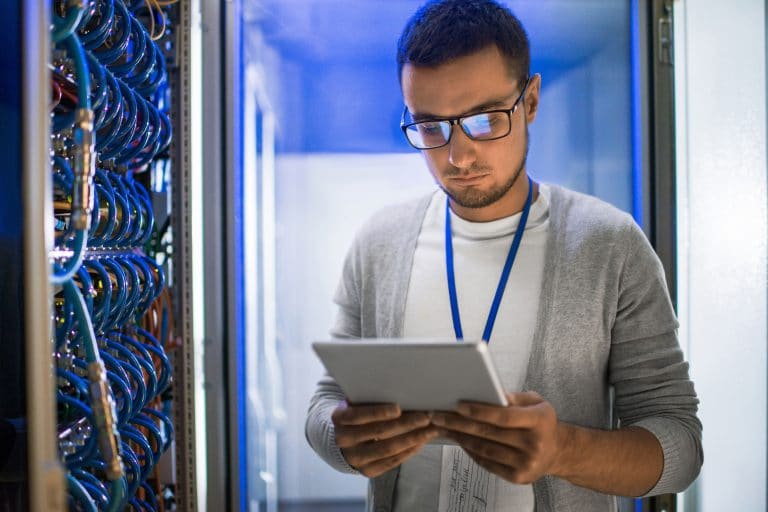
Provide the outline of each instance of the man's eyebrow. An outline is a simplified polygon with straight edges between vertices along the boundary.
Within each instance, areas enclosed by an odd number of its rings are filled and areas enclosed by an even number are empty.
[[[514,93],[502,98],[488,101],[477,105],[457,116],[441,116],[425,112],[414,112],[410,114],[415,123],[416,122],[426,120],[434,120],[449,119],[457,117],[463,117],[484,111],[506,106],[510,99],[514,94]]]

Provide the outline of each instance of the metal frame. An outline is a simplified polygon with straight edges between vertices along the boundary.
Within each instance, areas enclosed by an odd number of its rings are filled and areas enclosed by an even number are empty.
[[[176,498],[179,509],[190,512],[206,509],[207,481],[206,477],[205,400],[203,389],[203,290],[202,217],[202,174],[200,153],[202,144],[200,110],[202,103],[200,0],[178,2],[177,50],[178,66],[171,76],[173,90],[174,160],[173,203],[174,267],[174,286],[177,327],[183,341],[174,358],[175,385],[174,402],[176,433],[176,461],[177,475]]]
[[[677,260],[676,217],[675,126],[674,76],[673,13],[672,0],[654,0],[648,3],[650,38],[648,59],[650,75],[649,114],[650,169],[648,186],[650,203],[649,221],[650,239],[665,269],[670,296],[675,307],[677,302],[676,258]]]
[[[227,349],[227,289],[225,280],[227,275],[224,214],[225,196],[223,143],[229,129],[224,122],[223,69],[223,29],[222,2],[202,2],[202,21],[206,29],[203,33],[203,84],[204,96],[210,100],[203,103],[203,137],[206,142],[202,157],[205,170],[203,178],[204,188],[204,199],[203,203],[205,240],[204,255],[205,261],[215,263],[208,266],[203,280],[206,291],[205,308],[205,387],[206,401],[208,490],[206,506],[208,510],[231,510],[227,486],[231,476],[228,465],[231,458],[228,442],[229,411],[227,405],[229,391],[227,363],[231,358]]]
[[[53,225],[52,188],[49,156],[50,144],[50,120],[47,107],[49,102],[49,73],[47,67],[50,45],[49,25],[50,4],[43,0],[22,0],[22,73],[23,174],[25,290],[24,298],[26,351],[26,386],[27,390],[29,509],[36,511],[64,511],[66,506],[64,487],[64,471],[59,461],[56,429],[57,425],[52,334],[52,291],[49,283],[50,267],[48,256],[53,246]]]
[[[245,413],[240,406],[246,402],[243,376],[245,363],[239,336],[243,332],[242,317],[242,284],[238,280],[240,253],[242,243],[238,234],[237,226],[241,212],[238,193],[241,183],[237,173],[242,164],[241,121],[242,73],[240,67],[240,58],[242,50],[241,11],[242,5],[240,0],[226,1],[222,16],[224,56],[223,60],[224,110],[224,171],[225,197],[229,198],[224,207],[225,256],[224,264],[226,268],[225,279],[229,286],[225,297],[226,305],[226,348],[223,352],[227,358],[227,415],[229,419],[227,427],[228,474],[228,510],[245,509],[247,497],[247,462],[244,458],[245,439],[241,430],[245,423]]]
[[[677,309],[677,242],[675,117],[674,45],[673,29],[674,25],[672,0],[653,0],[648,2],[638,1],[641,45],[641,63],[640,84],[644,85],[647,95],[643,100],[642,116],[643,132],[643,171],[642,176],[644,229],[664,268],[669,292],[673,304]],[[677,508],[676,494],[666,494],[643,500],[642,511],[647,512],[675,512]]]

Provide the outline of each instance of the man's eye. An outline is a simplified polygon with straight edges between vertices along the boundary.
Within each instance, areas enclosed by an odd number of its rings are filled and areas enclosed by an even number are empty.
[[[440,124],[436,123],[423,123],[418,126],[422,132],[429,135],[433,135],[441,132]]]

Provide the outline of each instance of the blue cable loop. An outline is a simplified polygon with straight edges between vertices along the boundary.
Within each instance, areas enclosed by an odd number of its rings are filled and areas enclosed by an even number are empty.
[[[146,349],[156,355],[160,359],[163,370],[162,376],[159,380],[159,390],[158,394],[163,392],[169,383],[172,372],[172,368],[169,360],[163,348],[157,339],[152,334],[140,327],[135,327],[135,332],[147,341],[145,344]]]
[[[154,259],[147,257],[145,259],[146,263],[154,269],[154,273],[156,280],[155,288],[156,292],[155,300],[158,297],[165,285],[164,273],[162,268]]]
[[[148,221],[145,210],[145,204],[138,195],[128,181],[124,177],[119,177],[126,193],[126,197],[129,201],[132,208],[131,210],[133,215],[132,226],[130,233],[126,238],[125,243],[126,247],[133,247],[139,245],[139,242],[143,236],[145,227]]]
[[[109,494],[107,489],[99,479],[89,472],[85,471],[80,468],[70,470],[70,473],[78,479],[89,492],[90,495],[104,507],[108,506],[109,502]]]
[[[76,282],[80,282],[80,292],[86,304],[88,316],[93,320],[94,314],[93,310],[95,291],[92,281],[85,265],[81,265],[78,269],[75,276]]]
[[[83,0],[84,4],[83,6],[84,12],[82,19],[77,29],[78,37],[80,30],[84,29],[91,21],[96,13],[98,0]]]
[[[116,137],[121,125],[123,106],[122,92],[116,79],[109,73],[105,73],[105,79],[107,86],[108,97],[104,108],[105,114],[97,133],[96,146],[96,150],[100,152],[111,144]]]
[[[153,512],[148,503],[142,500],[137,497],[135,497],[130,500],[129,504],[130,504],[133,512],[141,512],[148,511]]]
[[[124,246],[124,242],[128,237],[132,227],[132,206],[124,189],[114,175],[110,174],[109,176],[114,187],[113,189],[116,205],[118,208],[118,220],[117,229],[110,241],[110,245],[114,247]]]
[[[107,508],[108,512],[117,512],[123,509],[126,499],[127,483],[124,476],[115,480],[110,483],[110,500]]]
[[[131,418],[134,412],[134,399],[129,382],[129,378],[124,367],[120,361],[106,351],[101,350],[100,355],[104,363],[107,370],[107,375],[115,401],[118,415],[117,420],[118,425],[125,423]]]
[[[103,152],[102,159],[110,159],[114,156],[110,153],[119,153],[123,146],[129,142],[136,128],[137,118],[136,112],[138,108],[135,95],[127,86],[127,85],[118,78],[115,79],[121,96],[124,107],[120,120],[120,128],[116,134],[113,142]]]
[[[145,482],[141,486],[145,492],[145,496],[149,497],[151,501],[149,510],[154,511],[159,510],[159,505],[154,489]]]
[[[55,334],[57,342],[56,345],[56,350],[61,350],[67,338],[67,334],[71,331],[74,324],[74,315],[73,306],[67,301],[61,299],[59,307],[57,304],[54,314],[56,321],[56,330]]]
[[[91,87],[90,74],[87,63],[84,49],[79,40],[75,35],[68,35],[63,41],[68,54],[73,61],[75,68],[75,75],[77,84],[78,104],[79,108],[91,109],[90,92]]]
[[[145,262],[144,258],[138,255],[133,254],[129,256],[135,267],[138,267],[142,274],[141,279],[143,286],[139,300],[138,310],[142,312],[146,312],[154,297],[154,283],[153,272]]]
[[[117,284],[112,288],[116,296],[113,296],[112,305],[109,316],[110,320],[109,324],[113,328],[117,326],[117,322],[123,309],[124,310],[127,293],[127,279],[123,270],[112,258],[105,258],[101,260],[103,265],[113,273]]]
[[[142,367],[134,353],[113,339],[107,338],[107,347],[119,354],[124,359],[121,363],[127,374],[129,374],[135,384],[136,391],[132,405],[132,416],[135,411],[141,410],[151,398],[147,393]]]
[[[131,74],[138,65],[145,59],[148,45],[147,40],[144,36],[144,31],[143,26],[139,23],[132,23],[127,50],[121,57],[125,60],[120,64],[112,64],[109,69],[118,76],[124,78]]]
[[[165,59],[162,50],[158,50],[156,53],[156,62],[153,70],[150,74],[147,80],[148,83],[142,86],[136,88],[137,92],[142,96],[148,98],[156,92],[162,86],[167,84],[167,73]]]
[[[108,273],[104,267],[98,259],[89,259],[84,263],[98,275],[101,289],[98,293],[100,300],[98,304],[98,311],[96,312],[94,320],[98,322],[98,327],[94,326],[95,332],[100,333],[105,332],[109,326],[110,315],[111,311],[112,289],[111,281]]]
[[[151,200],[142,185],[136,182],[132,181],[130,183],[141,205],[143,205],[146,221],[143,227],[143,233],[137,241],[137,245],[144,246],[149,242],[153,231],[155,222]]]
[[[148,443],[151,448],[154,442],[156,449],[151,449],[152,460],[152,466],[154,466],[158,463],[163,452],[164,440],[163,436],[158,427],[151,419],[140,413],[136,413],[130,422],[132,425],[145,428],[149,434],[146,438]]]
[[[124,308],[117,320],[117,325],[121,326],[131,319],[138,304],[138,300],[140,292],[138,280],[138,274],[133,266],[128,263],[122,258],[114,258],[115,263],[121,265],[127,278],[128,286],[127,285],[128,295]]]
[[[149,345],[146,347],[147,351],[153,353],[160,359],[161,363],[162,373],[158,380],[157,396],[164,391],[170,383],[171,371],[171,365],[164,351],[160,348]]]
[[[95,230],[99,223],[101,218],[100,199],[99,188],[94,184],[92,189],[93,193],[93,202],[94,206],[91,212],[91,225],[88,231],[88,237],[89,241],[90,241]]]
[[[116,158],[117,165],[127,164],[141,153],[148,149],[151,151],[155,143],[156,138],[154,130],[150,129],[151,125],[147,123],[143,126],[146,126],[147,130],[143,132],[140,139],[135,139]]]
[[[119,155],[126,145],[131,141],[137,125],[137,111],[138,107],[135,94],[131,91],[126,84],[118,79],[118,86],[120,89],[124,104],[126,108],[123,109],[123,114],[120,120],[120,128],[111,143],[111,145],[106,147],[102,152],[102,160],[107,160],[112,159]]]
[[[96,115],[94,121],[94,126],[96,130],[100,129],[103,123],[106,112],[106,102],[108,98],[108,86],[105,71],[103,67],[97,60],[90,51],[86,51],[89,72],[92,76],[90,81],[97,87],[91,92],[92,98],[92,107]]]
[[[173,435],[174,431],[172,422],[168,416],[162,412],[149,408],[145,408],[141,411],[147,415],[156,417],[157,419],[161,421],[164,426],[164,431],[165,443],[162,450],[163,452],[167,451],[171,444],[173,439]]]
[[[120,0],[116,0],[116,6],[119,16],[115,16],[115,21],[107,39],[101,47],[93,49],[94,54],[100,62],[108,67],[112,63],[121,57],[126,51],[128,45],[133,19],[129,14]]]
[[[123,74],[125,80],[128,85],[135,89],[148,85],[146,83],[153,72],[158,62],[156,56],[158,49],[155,43],[151,40],[150,36],[142,25],[140,31],[140,38],[145,42],[144,52],[140,60],[138,58],[135,65],[131,70]]]
[[[109,188],[95,179],[95,185],[98,195],[101,200],[99,206],[107,209],[106,215],[102,216],[100,212],[98,223],[92,223],[92,231],[89,242],[90,246],[103,246],[106,238],[108,238],[114,228],[117,221],[117,211],[114,196]]]
[[[55,246],[62,246],[65,244],[65,240],[70,237],[72,231],[69,223],[65,223],[56,228],[55,239]],[[54,190],[68,191],[71,190],[72,183],[68,182],[64,176],[58,173],[53,173]]]
[[[72,248],[73,254],[64,264],[54,263],[54,268],[51,274],[50,280],[51,284],[58,285],[62,285],[71,280],[79,268],[84,258],[86,243],[86,233],[82,230],[77,230],[74,235]]]
[[[129,424],[128,424],[120,428],[120,436],[134,442],[142,451],[142,455],[136,455],[141,468],[141,481],[145,480],[150,474],[153,468],[153,460],[152,451],[148,441],[146,439],[141,432]]]
[[[92,26],[90,23],[86,23],[85,27],[81,27],[78,35],[81,40],[88,50],[97,48],[104,44],[111,30],[115,20],[114,13],[114,0],[99,0],[95,15],[91,19],[97,18],[98,22]]]
[[[147,403],[157,396],[157,386],[158,382],[156,373],[151,356],[143,344],[123,333],[115,333],[122,344],[127,345],[134,350],[138,361],[147,375]]]
[[[138,489],[141,483],[141,468],[136,454],[127,442],[123,441],[121,443],[121,451],[123,455],[126,466],[126,476],[130,473],[133,477],[133,481],[128,483],[127,496],[133,496]]]
[[[67,160],[60,156],[55,155],[52,160],[53,167],[57,174],[63,177],[66,182],[70,184],[70,188],[74,180],[74,172],[71,167]]]
[[[124,163],[143,150],[147,146],[151,136],[152,118],[150,114],[150,104],[145,100],[136,94],[135,96],[138,111],[137,125],[128,144],[124,147],[116,158],[119,164]],[[139,124],[138,119],[142,122]]]
[[[77,480],[72,474],[67,474],[66,477],[68,490],[73,499],[84,508],[85,512],[98,512],[98,509],[94,501],[85,489],[79,480]]]
[[[80,24],[85,13],[85,6],[80,6],[69,4],[68,3],[66,16],[62,18],[58,16],[54,13],[53,18],[53,30],[51,33],[51,38],[53,43],[58,43],[68,37],[72,36]]]
[[[64,368],[56,368],[56,374],[57,378],[66,380],[69,384],[77,392],[75,398],[81,401],[88,398],[88,386],[82,377]]]

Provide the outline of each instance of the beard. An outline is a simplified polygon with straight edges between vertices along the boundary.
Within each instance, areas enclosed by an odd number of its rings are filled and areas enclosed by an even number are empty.
[[[492,205],[506,195],[509,190],[513,187],[522,171],[526,166],[529,143],[528,130],[526,125],[526,132],[525,151],[522,159],[519,165],[513,174],[505,183],[486,191],[475,189],[471,187],[462,188],[458,190],[450,190],[444,186],[438,181],[438,186],[458,205],[465,208],[479,209]],[[479,174],[490,169],[480,166],[473,166],[470,170],[470,174]],[[448,176],[458,176],[462,172],[456,168],[455,172],[448,173]]]

